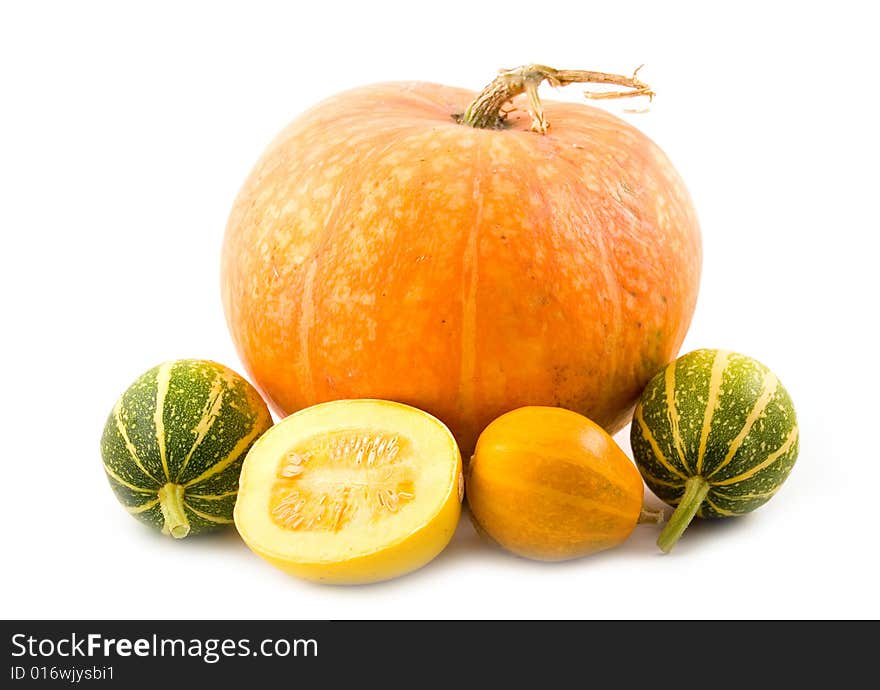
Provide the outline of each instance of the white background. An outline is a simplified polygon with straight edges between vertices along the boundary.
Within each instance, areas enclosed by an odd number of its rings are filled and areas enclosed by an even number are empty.
[[[523,2],[358,3],[152,2],[3,2],[0,17],[0,290],[2,297],[2,550],[0,613],[3,617],[445,618],[880,617],[877,589],[877,359],[880,108],[875,24],[860,3]],[[658,95],[648,114],[625,114],[626,100],[606,105],[653,137],[673,159],[695,199],[704,232],[704,274],[697,312],[683,350],[719,346],[751,354],[775,369],[797,404],[802,434],[800,459],[780,494],[750,517],[693,527],[669,557],[654,549],[655,529],[640,526],[626,544],[610,552],[566,564],[538,564],[515,558],[481,544],[466,519],[445,553],[414,575],[379,585],[335,589],[303,583],[276,571],[251,554],[234,534],[175,542],[149,532],[119,508],[102,473],[98,444],[106,416],[117,397],[138,374],[162,360],[184,357],[211,358],[242,370],[227,333],[219,293],[219,251],[232,199],[264,146],[291,118],[323,97],[359,84],[396,79],[433,81],[479,89],[501,68],[529,62],[628,73],[639,64]],[[572,88],[549,97],[580,99],[580,88]]]

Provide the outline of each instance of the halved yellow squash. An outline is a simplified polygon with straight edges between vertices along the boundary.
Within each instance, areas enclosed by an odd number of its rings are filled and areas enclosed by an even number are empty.
[[[355,584],[384,580],[415,570],[432,560],[447,545],[457,526],[463,492],[462,462],[456,441],[444,424],[427,413],[404,404],[380,400],[340,400],[316,405],[299,411],[274,426],[255,443],[244,462],[234,517],[237,529],[248,546],[261,557],[285,571],[310,580],[336,584]]]

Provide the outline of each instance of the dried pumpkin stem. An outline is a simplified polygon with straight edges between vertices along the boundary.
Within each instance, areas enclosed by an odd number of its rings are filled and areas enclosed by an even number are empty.
[[[555,87],[578,83],[608,84],[626,87],[630,91],[585,92],[586,97],[594,99],[606,99],[642,96],[653,97],[654,93],[648,85],[637,79],[639,68],[630,76],[583,70],[559,70],[543,65],[531,64],[508,70],[504,70],[473,100],[464,113],[455,117],[460,123],[476,128],[491,129],[503,129],[507,112],[503,110],[505,105],[518,95],[525,93],[529,100],[532,132],[546,133],[549,127],[538,92],[539,85],[545,81]]]
[[[663,524],[665,517],[665,512],[661,509],[652,509],[643,506],[636,524]]]

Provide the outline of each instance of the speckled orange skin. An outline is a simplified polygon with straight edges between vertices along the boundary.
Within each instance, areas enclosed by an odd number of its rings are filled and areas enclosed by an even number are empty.
[[[423,408],[448,424],[468,455],[481,429],[499,414],[523,404],[561,406],[583,413],[612,432],[623,426],[648,379],[676,355],[689,324],[697,296],[701,259],[698,221],[684,185],[663,152],[642,133],[607,112],[580,104],[544,102],[551,129],[545,136],[531,131],[522,96],[506,130],[476,130],[453,121],[475,95],[470,91],[427,83],[389,83],[365,87],[334,96],[297,118],[270,145],[247,180],[232,209],[223,246],[222,289],[228,325],[246,368],[276,410],[283,415],[328,399],[373,397],[395,400]]]
[[[642,509],[643,483],[636,467],[605,431],[589,419],[568,410],[545,407],[524,407],[507,413],[490,423],[480,436],[466,475],[466,491],[472,517],[477,528],[507,550],[527,558],[552,561],[581,557],[616,546],[627,539],[637,524]]]

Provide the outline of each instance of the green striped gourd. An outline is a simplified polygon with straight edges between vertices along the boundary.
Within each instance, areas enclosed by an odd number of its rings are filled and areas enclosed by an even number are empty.
[[[266,405],[252,385],[231,369],[211,361],[185,359],[162,364],[144,373],[119,398],[109,416],[101,439],[101,451],[105,473],[118,501],[136,518],[177,538],[222,527],[232,523],[240,470],[246,453],[259,436],[271,426],[272,420]]]
[[[715,518],[738,516],[756,509],[773,496],[791,471],[798,454],[799,434],[794,406],[787,392],[773,372],[753,358],[728,351],[704,349],[686,354],[670,364],[649,382],[635,410],[631,431],[631,442],[635,460],[647,485],[660,499],[677,508],[657,541],[663,551],[669,551],[694,517]]]

